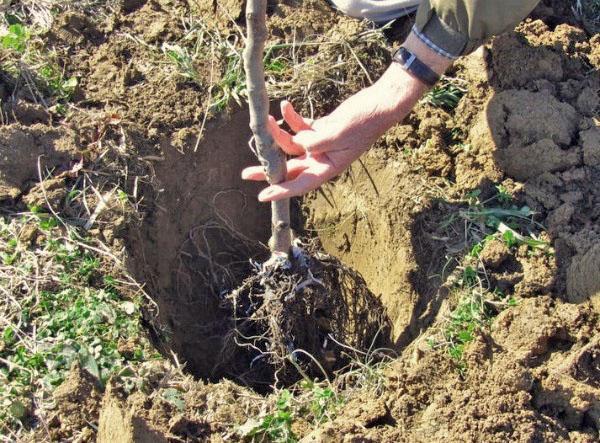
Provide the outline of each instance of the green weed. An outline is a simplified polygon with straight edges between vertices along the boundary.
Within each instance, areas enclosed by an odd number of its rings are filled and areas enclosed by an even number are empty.
[[[461,99],[467,91],[459,82],[458,79],[454,79],[445,77],[439,85],[434,87],[427,93],[423,99],[423,102],[430,104],[433,106],[444,108],[451,111],[457,107]]]
[[[65,78],[63,71],[58,69],[57,66],[50,64],[46,64],[39,69],[39,76],[46,82],[47,88],[53,96],[62,101],[67,101],[71,100],[73,94],[78,84],[78,79],[75,77],[71,77]]]
[[[294,421],[301,418],[304,423],[309,422],[315,429],[323,423],[334,419],[345,403],[357,392],[367,391],[372,395],[378,395],[382,393],[385,382],[384,369],[392,359],[387,353],[387,349],[376,349],[372,346],[368,351],[364,352],[337,343],[348,351],[347,357],[351,358],[351,364],[338,374],[333,382],[312,380],[303,374],[305,378],[288,389],[281,390],[277,399],[269,412],[257,418],[251,418],[237,430],[239,434],[254,441],[293,442],[297,440],[292,431]],[[302,375],[302,370],[297,367]]]
[[[243,64],[241,56],[237,51],[230,51],[227,57],[226,67],[220,80],[213,85],[211,93],[213,99],[211,103],[211,109],[217,112],[223,111],[232,100],[241,105],[246,94],[245,74],[243,70]]]
[[[9,50],[13,50],[19,53],[24,53],[27,48],[27,45],[30,38],[30,33],[26,26],[19,23],[14,23],[16,24],[11,24],[5,34],[2,36],[0,41],[3,48]]]
[[[507,204],[512,202],[513,200],[513,196],[508,190],[505,186],[500,184],[496,186],[497,194],[497,200],[502,204]]]
[[[162,48],[163,53],[168,57],[170,61],[174,63],[181,75],[183,77],[201,86],[203,85],[202,78],[199,74],[194,64],[194,61],[187,48],[173,44],[163,43]]]
[[[280,443],[292,443],[297,441],[296,437],[293,433],[291,428],[293,421],[294,414],[292,410],[292,394],[287,390],[282,390],[275,404],[275,411],[266,415],[261,420],[250,420],[238,430],[243,437],[251,438],[253,441],[267,439],[270,441]]]
[[[326,420],[329,415],[336,412],[338,408],[344,402],[336,394],[331,387],[326,387],[324,388],[318,385],[314,385],[311,390],[312,392],[312,398],[309,409],[316,422],[319,423]]]
[[[65,103],[71,100],[79,81],[75,76],[65,76],[65,72],[58,64],[55,53],[45,49],[42,39],[26,26],[20,23],[13,23],[8,28],[5,34],[0,37],[0,46],[4,49],[13,52],[3,60],[2,68],[16,77],[21,77],[29,86],[29,90],[37,95],[42,103],[57,113],[62,114],[66,113]],[[53,103],[47,103],[47,99],[51,99]]]
[[[460,230],[464,235],[465,248],[460,252],[465,255],[457,259],[450,256],[449,261],[456,260],[458,265],[449,281],[452,291],[458,302],[440,328],[438,335],[429,339],[428,343],[435,348],[443,348],[453,360],[462,375],[467,369],[463,356],[465,348],[476,336],[478,331],[488,328],[492,320],[499,312],[516,304],[516,300],[509,294],[505,294],[497,288],[491,286],[480,256],[487,243],[494,241],[503,242],[510,251],[515,252],[517,248],[526,245],[529,253],[553,254],[551,244],[541,238],[544,228],[534,220],[536,214],[527,206],[518,206],[513,196],[504,185],[496,185],[496,194],[486,200],[481,199],[482,192],[478,188],[466,194],[461,202],[467,205],[452,214],[439,225],[444,230]]]
[[[0,250],[4,267],[0,275],[0,284],[9,296],[0,307],[0,432],[21,427],[31,412],[31,397],[39,404],[50,402],[52,391],[64,381],[73,363],[77,362],[104,384],[112,375],[120,374],[131,365],[149,358],[148,344],[141,338],[139,300],[125,298],[116,279],[109,275],[102,276],[103,258],[85,247],[85,240],[70,240],[77,235],[63,235],[64,227],[53,217],[36,208],[30,214],[9,219],[0,218]],[[43,233],[42,242],[31,246],[20,241],[19,234],[23,228],[33,224]],[[124,354],[119,350],[119,342],[134,339],[134,346]]]

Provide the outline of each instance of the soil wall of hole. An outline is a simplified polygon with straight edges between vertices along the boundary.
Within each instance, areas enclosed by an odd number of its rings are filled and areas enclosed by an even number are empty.
[[[146,283],[146,290],[157,303],[159,313],[156,332],[165,350],[174,350],[193,373],[210,377],[217,361],[224,331],[226,314],[220,308],[217,287],[227,288],[234,284],[236,271],[242,273],[249,259],[265,251],[259,244],[268,242],[270,213],[268,205],[259,204],[255,197],[260,186],[240,180],[240,170],[255,160],[247,144],[251,135],[248,125],[248,111],[240,110],[209,125],[200,144],[194,136],[178,141],[179,149],[169,140],[163,145],[164,160],[155,164],[154,198],[147,216],[139,225],[131,227],[128,240],[130,255],[130,267],[140,279]]]

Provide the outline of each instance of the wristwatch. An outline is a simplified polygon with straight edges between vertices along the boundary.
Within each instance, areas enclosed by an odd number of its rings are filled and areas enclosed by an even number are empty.
[[[401,46],[392,57],[392,61],[399,63],[403,69],[412,74],[424,83],[431,87],[435,85],[440,78],[440,76],[419,59],[418,60],[417,56],[404,47]]]

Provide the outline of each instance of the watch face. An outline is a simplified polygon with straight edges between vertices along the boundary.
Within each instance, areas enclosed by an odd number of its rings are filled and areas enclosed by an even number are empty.
[[[397,52],[396,55],[398,61],[400,62],[404,65],[408,60],[412,54],[407,50],[403,47],[400,47]]]

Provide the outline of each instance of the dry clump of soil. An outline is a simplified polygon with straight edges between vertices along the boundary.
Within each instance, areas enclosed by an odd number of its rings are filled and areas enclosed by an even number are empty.
[[[68,168],[70,160],[75,159],[78,153],[76,135],[72,132],[62,128],[56,129],[38,123],[28,126],[18,124],[0,127],[0,200],[4,200],[17,197],[47,168]]]
[[[194,381],[189,377],[182,377],[179,371],[164,363],[148,363],[144,375],[145,390],[150,396],[141,391],[128,395],[117,384],[107,387],[102,400],[97,439],[98,442],[126,441],[131,442],[162,442],[186,440],[190,441],[221,441],[218,439],[233,433],[232,424],[245,422],[247,417],[258,414],[259,397],[251,391],[229,381],[224,381],[217,384],[209,384],[199,381]]]
[[[77,436],[82,441],[89,441],[95,436],[95,429],[89,425],[97,422],[99,413],[98,406],[102,398],[101,388],[97,380],[87,371],[78,364],[75,364],[68,377],[56,390],[53,395],[55,406],[55,410],[51,412],[48,422],[43,426],[49,435],[44,435],[44,431],[39,433],[40,438],[47,437],[55,441],[67,439]]]

